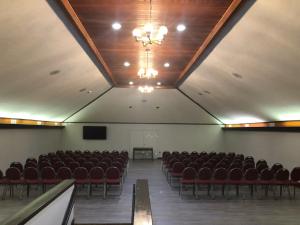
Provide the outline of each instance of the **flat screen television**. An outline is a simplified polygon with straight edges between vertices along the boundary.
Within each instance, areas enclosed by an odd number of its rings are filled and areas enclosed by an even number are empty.
[[[107,130],[106,126],[83,126],[83,139],[94,140],[106,140],[107,138]]]

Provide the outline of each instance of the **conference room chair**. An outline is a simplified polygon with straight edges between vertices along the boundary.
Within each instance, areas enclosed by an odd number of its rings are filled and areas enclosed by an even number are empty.
[[[72,173],[70,168],[66,167],[63,167],[59,168],[57,172],[57,176],[58,180],[62,181],[63,180],[68,179],[72,179]]]
[[[53,164],[53,167],[57,173],[58,170],[60,169],[58,168],[65,167],[65,163],[62,161],[57,161],[57,162]]]
[[[228,178],[227,183],[229,188],[231,185],[235,186],[236,190],[236,196],[239,196],[239,188],[242,183],[243,176],[243,172],[241,168],[232,168],[228,173]]]
[[[89,161],[87,161],[83,162],[84,163],[80,166],[86,168],[88,172],[95,166],[93,162]]]
[[[293,195],[295,199],[296,196],[296,187],[298,187],[299,189],[300,185],[300,167],[295,167],[291,172],[291,184],[293,187]]]
[[[218,168],[216,169],[215,169],[212,175],[212,179],[211,179],[210,183],[213,187],[213,190],[215,186],[221,186],[222,197],[223,196],[225,195],[225,188],[227,177],[227,172],[226,168]],[[200,175],[200,170],[199,172],[199,177]]]
[[[119,195],[121,195],[122,191],[122,180],[120,176],[120,172],[118,168],[116,167],[109,167],[106,171],[105,175],[106,179],[105,180],[105,197],[107,196],[109,187],[112,186],[119,186]]]
[[[268,196],[269,187],[271,186],[272,188],[272,182],[274,178],[274,176],[271,170],[267,168],[263,169],[263,170],[259,172],[259,169],[257,169],[260,174],[260,178],[258,183],[263,187],[264,187],[265,191],[265,196]],[[274,190],[273,188],[273,192],[274,194]]]
[[[53,167],[43,167],[41,171],[41,177],[42,189],[44,193],[47,189],[47,186],[50,185],[55,185],[59,183],[61,181],[56,177],[56,173]]]
[[[248,185],[250,189],[250,194],[252,198],[254,194],[254,188],[257,183],[258,179],[258,171],[254,168],[250,168],[248,169],[247,169],[244,175],[244,180],[242,182],[243,185]]]
[[[38,168],[32,167],[27,167],[26,169],[25,167],[23,174],[24,178],[24,182],[26,186],[27,193],[27,197],[29,197],[30,187],[33,185],[40,185],[41,183],[40,179],[39,178],[39,173],[37,169]]]
[[[72,173],[73,173],[76,168],[80,167],[80,163],[76,161],[71,161],[73,162],[69,162],[67,165],[67,167],[69,167],[70,168]]]
[[[185,168],[185,164],[182,162],[177,162],[173,164],[172,172],[170,174],[170,184],[172,187],[173,183],[173,179],[177,179],[177,180],[181,178],[182,177],[182,173]]]
[[[184,188],[188,186],[192,186],[193,195],[195,196],[195,180],[197,175],[197,171],[193,168],[191,167],[187,167],[183,170],[182,174],[182,178],[181,176],[180,182],[179,195],[182,196],[183,187]]]
[[[199,195],[198,194],[201,189],[201,186],[206,186],[207,188],[207,195],[210,196],[211,185],[211,181],[212,175],[213,173],[211,168],[206,167],[199,169],[198,175],[195,180],[196,197],[198,198]]]
[[[277,171],[283,168],[283,165],[279,163],[276,163],[272,165],[271,170],[274,175],[278,172]]]
[[[75,183],[78,188],[76,189],[79,190],[79,186],[82,186],[84,188],[86,185],[87,187],[87,195],[89,198],[90,192],[90,186],[89,173],[87,169],[88,168],[83,167],[79,167],[74,170],[73,177],[75,179]]]
[[[105,174],[104,170],[100,167],[94,167],[90,170],[89,174],[90,182],[90,195],[92,195],[93,189],[93,185],[97,187],[98,185],[102,185],[103,187],[103,198],[105,198],[106,191],[105,182]]]
[[[291,197],[290,190],[290,182],[289,178],[290,174],[288,170],[284,168],[278,169],[274,176],[273,185],[278,186],[279,186],[280,190],[280,197],[282,197],[283,188],[287,188],[287,189],[289,196],[290,197]]]
[[[5,186],[3,197],[3,199],[5,198],[7,189],[8,188],[10,192],[10,197],[13,197],[14,195],[14,188],[16,187],[17,190],[18,186],[21,186],[20,188],[20,192],[19,196],[21,199],[22,190],[22,185],[24,185],[24,181],[22,178],[20,170],[16,167],[11,167],[6,170],[5,175],[7,182],[7,186]]]

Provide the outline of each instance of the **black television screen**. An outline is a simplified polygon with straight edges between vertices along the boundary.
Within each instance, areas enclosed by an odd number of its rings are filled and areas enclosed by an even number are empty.
[[[83,126],[83,139],[96,140],[105,140],[107,136],[106,127],[104,126]]]

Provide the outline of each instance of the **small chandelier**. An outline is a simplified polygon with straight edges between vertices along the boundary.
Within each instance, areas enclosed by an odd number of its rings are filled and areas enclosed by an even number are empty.
[[[143,86],[139,86],[138,90],[142,93],[150,93],[155,89],[151,86],[145,85]]]
[[[149,17],[150,22],[144,25],[144,27],[140,28],[135,28],[132,33],[132,34],[135,38],[137,42],[141,42],[143,45],[145,47],[150,44],[161,44],[165,36],[168,32],[168,30],[166,26],[161,26],[157,29],[155,29],[151,23],[152,15],[152,0],[150,0]]]
[[[158,75],[158,71],[150,67],[149,69],[149,50],[150,49],[146,50],[146,68],[140,68],[138,72],[138,76],[142,79],[145,78],[150,79],[154,78]]]

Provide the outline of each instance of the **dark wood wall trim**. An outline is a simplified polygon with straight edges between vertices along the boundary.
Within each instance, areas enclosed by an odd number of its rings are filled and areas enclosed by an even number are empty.
[[[98,96],[96,98],[89,102],[79,109],[66,118],[63,122],[65,123],[65,121],[66,121],[73,116],[88,106],[97,100],[110,91],[113,87],[111,87],[105,91]]]
[[[233,131],[245,131],[252,132],[250,131],[272,132],[300,132],[300,127],[245,127],[233,128],[223,127],[222,129],[227,132],[228,131],[232,132]]]
[[[35,125],[31,125],[15,124],[0,124],[0,129],[62,129],[65,127],[63,126],[47,126]]]
[[[200,104],[188,95],[183,91],[181,89],[177,88],[178,91],[191,101],[207,113],[216,120],[223,125],[224,125],[224,123],[214,115],[205,108]]]

